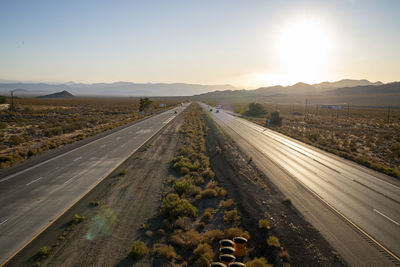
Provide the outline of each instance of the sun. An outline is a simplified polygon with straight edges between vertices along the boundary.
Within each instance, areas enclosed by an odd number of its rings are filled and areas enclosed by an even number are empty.
[[[282,28],[278,37],[277,48],[277,53],[279,64],[283,67],[285,72],[289,75],[291,79],[301,81],[318,81],[320,75],[327,67],[332,59],[332,39],[327,28],[320,23],[314,20],[299,20],[288,24]]]

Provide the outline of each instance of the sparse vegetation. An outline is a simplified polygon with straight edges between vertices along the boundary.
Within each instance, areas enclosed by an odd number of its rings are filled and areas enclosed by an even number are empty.
[[[224,223],[225,222],[237,225],[238,223],[239,225],[241,217],[238,214],[237,210],[235,209],[229,211],[225,211],[223,219],[224,219]]]
[[[273,265],[268,264],[267,260],[266,259],[261,257],[262,258],[256,258],[246,263],[246,267],[272,267]]]
[[[270,229],[270,221],[266,219],[260,219],[258,223],[259,228],[262,229]]]
[[[219,205],[222,207],[227,208],[231,207],[233,205],[233,201],[232,199],[228,199],[226,200],[221,200]]]
[[[50,256],[50,254],[52,250],[50,246],[45,246],[41,248],[40,249],[38,253],[39,256],[43,257],[47,257],[49,254]]]
[[[75,214],[72,220],[73,223],[78,224],[86,220],[86,217],[84,216],[80,216],[77,214]]]
[[[267,240],[267,243],[269,247],[275,247],[280,248],[281,246],[278,238],[274,236],[269,236]]]
[[[159,258],[162,258],[170,260],[174,259],[176,257],[176,253],[174,247],[170,246],[172,245],[158,244],[158,243],[153,246],[153,250],[152,251],[153,255]]]
[[[145,257],[148,253],[148,249],[145,243],[141,241],[135,241],[133,245],[131,250],[130,255],[133,259],[139,259]]]
[[[127,173],[126,169],[121,169],[118,174],[118,176],[125,176]]]

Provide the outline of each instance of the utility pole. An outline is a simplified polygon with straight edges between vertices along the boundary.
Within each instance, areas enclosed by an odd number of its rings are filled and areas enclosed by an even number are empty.
[[[390,117],[391,107],[389,104],[388,109],[388,123],[390,123]]]
[[[318,104],[316,104],[316,117],[318,114]]]
[[[11,90],[11,111],[14,111],[14,90]]]
[[[347,116],[349,117],[350,112],[349,111],[349,102],[347,105]]]

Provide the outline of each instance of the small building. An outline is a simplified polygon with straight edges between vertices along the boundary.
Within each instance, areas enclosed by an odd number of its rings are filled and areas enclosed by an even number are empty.
[[[341,105],[321,105],[321,108],[325,109],[340,110],[343,108]]]

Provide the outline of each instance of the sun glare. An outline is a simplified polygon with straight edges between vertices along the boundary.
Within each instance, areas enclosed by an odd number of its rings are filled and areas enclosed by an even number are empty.
[[[279,64],[283,67],[284,71],[290,76],[290,80],[304,81],[307,82],[316,81],[320,78],[320,74],[327,68],[331,60],[332,48],[332,41],[328,31],[323,25],[313,20],[299,20],[286,25],[280,32],[277,43],[278,57]]]

